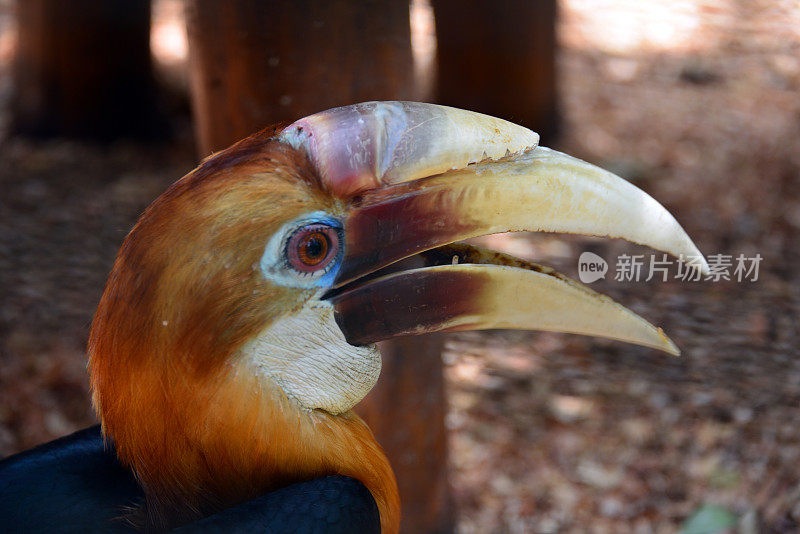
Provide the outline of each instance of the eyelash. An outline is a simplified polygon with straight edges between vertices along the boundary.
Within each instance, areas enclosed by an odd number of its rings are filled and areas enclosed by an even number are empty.
[[[283,259],[286,269],[290,270],[294,275],[304,279],[324,277],[339,265],[343,252],[343,239],[342,230],[339,226],[325,222],[310,222],[296,228],[287,236],[283,249]],[[297,251],[290,247],[299,244],[298,240],[313,233],[322,233],[326,238],[328,248],[325,257],[318,263],[323,266],[317,269],[312,264],[306,269],[291,262],[295,258],[302,262]]]
[[[287,239],[284,251],[285,260],[290,268],[303,275],[320,275],[328,271],[334,263],[339,253],[341,238],[339,229],[326,224],[309,224],[298,228],[291,233]],[[322,255],[318,259],[313,254]]]
[[[267,243],[259,263],[260,269],[267,280],[279,285],[298,288],[327,287],[333,283],[344,255],[345,244],[342,224],[335,218],[324,212],[313,212],[287,223]],[[312,243],[305,241],[304,246],[310,247],[303,251],[306,261],[302,259],[295,248],[293,255],[289,248],[303,243],[301,239],[316,232],[323,233],[326,239],[324,243]],[[316,265],[313,261],[324,247],[327,245],[327,252]],[[291,261],[295,258],[295,266]]]

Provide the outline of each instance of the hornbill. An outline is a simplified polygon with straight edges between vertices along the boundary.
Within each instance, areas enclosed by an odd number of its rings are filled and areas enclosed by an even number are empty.
[[[186,524],[296,483],[338,474],[359,481],[374,499],[383,533],[399,531],[400,504],[393,470],[367,425],[351,410],[375,384],[382,365],[375,342],[402,335],[490,328],[551,330],[612,338],[677,354],[679,350],[664,333],[628,309],[544,266],[459,242],[476,236],[507,231],[551,231],[617,237],[694,259],[694,267],[707,272],[705,260],[675,219],[655,200],[622,178],[575,158],[538,145],[538,135],[523,127],[485,115],[442,106],[411,102],[368,102],[329,110],[254,135],[212,156],[172,186],[148,207],[121,246],[93,321],[88,347],[93,402],[105,437],[115,448],[122,482],[134,488],[133,473],[145,497],[130,519],[154,530]],[[25,469],[8,459],[0,470],[25,481]]]

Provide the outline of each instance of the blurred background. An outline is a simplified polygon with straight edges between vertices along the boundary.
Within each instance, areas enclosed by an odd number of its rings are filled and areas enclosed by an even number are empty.
[[[493,1],[471,8],[452,1],[370,2],[215,2],[198,0],[108,1],[0,0],[0,355],[0,458],[95,423],[89,400],[84,348],[92,316],[119,245],[142,210],[171,183],[192,169],[201,158],[270,123],[361,100],[394,98],[433,101],[493,114],[531,127],[542,133],[542,142],[615,171],[655,197],[674,214],[705,254],[762,256],[757,280],[618,282],[613,277],[614,262],[621,254],[652,254],[648,249],[622,242],[556,235],[506,234],[483,238],[480,242],[547,265],[577,279],[579,253],[592,250],[612,264],[608,277],[592,285],[663,328],[683,350],[681,359],[614,342],[558,334],[497,331],[449,335],[444,342],[445,427],[448,437],[450,492],[457,532],[712,532],[731,527],[743,532],[798,532],[800,525],[800,247],[800,6],[796,1],[625,0]]]

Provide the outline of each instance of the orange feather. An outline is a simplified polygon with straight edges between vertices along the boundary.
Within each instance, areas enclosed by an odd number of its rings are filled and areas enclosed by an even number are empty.
[[[89,342],[89,364],[94,403],[106,436],[114,440],[120,459],[131,467],[145,490],[144,523],[158,529],[180,524],[288,484],[330,474],[342,474],[361,480],[376,499],[384,532],[398,532],[400,506],[396,483],[389,463],[366,424],[352,412],[338,415],[304,409],[263,378],[254,377],[237,359],[237,349],[281,315],[297,311],[313,292],[266,284],[257,266],[267,240],[285,221],[311,211],[341,212],[341,203],[321,187],[304,155],[270,139],[272,131],[261,132],[204,161],[198,168],[174,184],[147,209],[123,243],[94,319]]]

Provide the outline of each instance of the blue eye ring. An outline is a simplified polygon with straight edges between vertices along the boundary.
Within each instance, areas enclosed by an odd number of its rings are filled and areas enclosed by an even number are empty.
[[[310,273],[325,269],[338,255],[340,244],[339,229],[323,224],[311,224],[297,229],[288,239],[285,253],[290,266],[299,272]]]
[[[317,222],[300,226],[287,238],[284,253],[288,266],[301,274],[308,275],[328,270],[333,264],[341,261],[341,246],[343,241],[342,230],[340,226]]]
[[[314,212],[300,217],[283,225],[268,242],[260,262],[260,266],[265,278],[279,285],[302,288],[321,287],[331,287],[343,260],[345,243],[342,223],[325,212]]]

